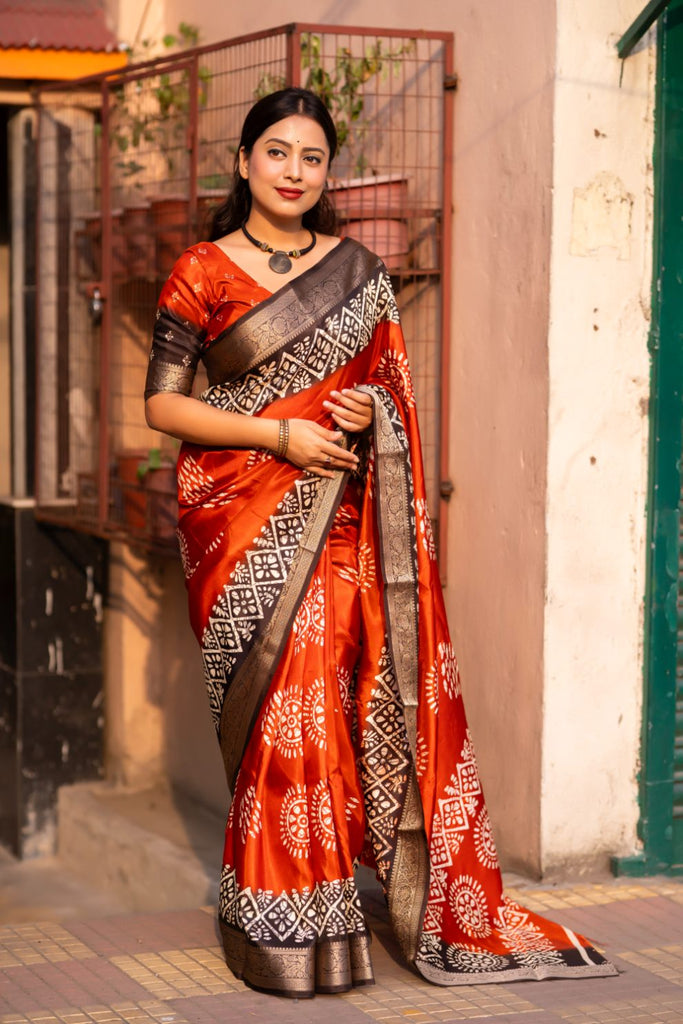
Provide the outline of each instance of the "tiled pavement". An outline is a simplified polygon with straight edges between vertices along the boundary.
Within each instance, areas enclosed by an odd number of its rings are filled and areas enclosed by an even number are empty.
[[[615,961],[621,973],[613,978],[440,988],[427,983],[400,965],[381,903],[371,890],[363,898],[374,936],[373,955],[377,984],[338,996],[322,996],[298,1002],[255,993],[233,978],[222,959],[212,910],[171,911],[61,922],[0,925],[0,1024],[106,1024],[123,1021],[132,1024],[229,1024],[233,1022],[299,1024],[335,1020],[335,1024],[387,1024],[474,1020],[508,1024],[683,1024],[683,880],[661,878],[635,883],[626,879],[567,887],[527,886],[507,891],[525,905],[590,936]]]

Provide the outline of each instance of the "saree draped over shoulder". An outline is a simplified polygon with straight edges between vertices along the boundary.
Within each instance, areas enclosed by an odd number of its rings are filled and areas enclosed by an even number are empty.
[[[210,448],[184,443],[178,460],[179,538],[194,630],[202,649],[210,704],[233,797],[226,828],[219,911],[227,961],[236,975],[256,987],[298,997],[341,990],[373,980],[367,929],[353,876],[359,858],[375,867],[387,899],[390,919],[404,957],[428,980],[443,985],[612,974],[616,971],[585,939],[528,911],[506,897],[462,701],[461,684],[445,616],[424,482],[413,389],[391,282],[382,262],[353,240],[345,239],[316,265],[271,295],[210,242],[194,246],[180,258],[161,295],[146,394],[167,390],[189,394],[197,361],[202,358],[210,381],[200,400],[217,408],[262,417],[308,418],[334,429],[322,403],[331,390],[361,386],[374,399],[374,427],[344,443],[359,442],[360,469],[328,479],[308,474],[267,451]]]

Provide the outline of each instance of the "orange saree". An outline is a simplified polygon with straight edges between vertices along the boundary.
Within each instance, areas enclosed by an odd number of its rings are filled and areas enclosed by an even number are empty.
[[[358,439],[362,465],[353,475],[338,472],[332,480],[312,476],[267,451],[212,449],[184,443],[178,460],[179,540],[187,582],[192,625],[202,648],[209,699],[233,797],[226,828],[219,911],[226,957],[235,974],[256,987],[300,998],[372,982],[369,937],[353,878],[359,858],[375,866],[404,957],[428,980],[444,985],[617,973],[587,940],[520,907],[505,896],[463,704],[458,669],[446,622],[427,507],[412,384],[390,279],[380,260],[347,238],[317,264],[271,295],[210,242],[194,246],[181,257],[161,295],[146,393],[167,389],[189,393],[197,361],[204,360],[210,384],[200,399],[220,408],[256,416],[309,418],[333,428],[322,402],[331,389],[361,386],[374,398],[374,427]]]

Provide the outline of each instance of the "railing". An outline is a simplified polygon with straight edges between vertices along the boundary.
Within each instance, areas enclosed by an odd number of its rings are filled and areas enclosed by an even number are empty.
[[[242,119],[256,98],[285,84],[310,85],[328,97],[343,143],[334,165],[331,186],[343,233],[359,239],[384,258],[395,284],[414,375],[432,515],[443,517],[445,487],[449,290],[441,284],[449,275],[452,100],[452,36],[445,34],[296,24],[151,61],[110,74],[41,90],[39,96],[38,361],[37,502],[42,517],[105,536],[116,536],[161,549],[175,546],[174,443],[145,426],[142,395],[157,294],[175,259],[189,243],[205,237],[211,211],[227,192]]]

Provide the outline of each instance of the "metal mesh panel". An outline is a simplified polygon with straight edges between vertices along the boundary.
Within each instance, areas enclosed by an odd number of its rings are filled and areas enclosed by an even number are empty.
[[[84,263],[94,257],[91,230],[93,211],[99,208],[97,161],[97,97],[85,95],[76,106],[69,95],[42,112],[40,123],[39,150],[41,166],[38,227],[38,389],[37,484],[39,501],[60,515],[93,523],[98,520],[96,475],[99,458],[100,333],[89,317],[85,281],[92,278]]]
[[[329,180],[342,234],[357,238],[384,258],[394,282],[412,364],[432,514],[438,509],[443,307],[442,295],[444,174],[444,80],[447,73],[447,36],[294,25],[131,67],[125,72],[42,92],[39,137],[40,206],[39,253],[39,423],[37,477],[38,505],[44,516],[107,535],[119,535],[159,547],[174,545],[173,442],[145,425],[142,397],[155,305],[163,281],[183,248],[207,235],[212,211],[228,190],[242,120],[255,99],[288,83],[315,88],[327,101],[339,130],[341,146]],[[205,386],[200,372],[195,390]]]

